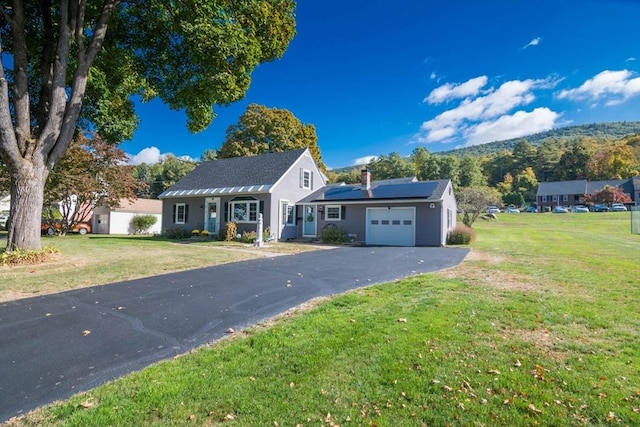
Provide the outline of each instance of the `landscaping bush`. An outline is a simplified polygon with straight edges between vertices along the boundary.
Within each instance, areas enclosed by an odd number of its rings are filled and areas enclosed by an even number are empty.
[[[326,243],[339,244],[344,243],[347,239],[347,234],[343,229],[332,224],[328,224],[322,231],[320,237],[322,242]]]
[[[153,215],[135,215],[131,220],[134,230],[134,234],[144,234],[148,233],[150,228],[157,222],[157,217]]]
[[[257,235],[256,231],[252,231],[250,232],[244,231],[240,240],[240,241],[244,243],[254,243],[257,237]]]
[[[465,245],[469,244],[475,240],[475,233],[473,229],[463,224],[458,224],[449,234],[446,242],[450,245]]]
[[[176,239],[176,240],[189,238],[192,235],[188,233],[185,228],[176,228],[172,229],[168,229],[163,231],[163,237],[167,238],[168,239]]]
[[[224,237],[225,242],[226,241],[232,241],[236,239],[237,233],[237,227],[236,223],[232,222],[228,222],[227,224],[226,222],[226,233]]]
[[[196,229],[194,229],[194,231],[193,229],[191,233],[192,235],[192,236],[196,237],[200,235],[200,230]]]

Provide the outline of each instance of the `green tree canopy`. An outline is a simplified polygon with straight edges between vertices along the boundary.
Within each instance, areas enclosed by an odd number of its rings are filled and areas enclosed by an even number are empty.
[[[67,150],[77,130],[97,132],[108,142],[116,143],[131,136],[137,122],[130,96],[136,94],[147,100],[157,96],[173,108],[186,111],[188,129],[195,132],[205,129],[215,117],[213,105],[226,105],[242,98],[249,87],[252,72],[258,64],[281,57],[295,34],[295,2],[291,0],[272,0],[130,1],[110,0],[25,2],[21,0],[7,1],[0,3],[0,35],[2,52],[0,74],[0,158],[6,165],[11,177],[11,220],[7,249],[40,249],[40,222],[45,182],[51,170]]]
[[[380,180],[415,176],[415,172],[413,164],[397,152],[393,152],[388,155],[382,155],[371,161],[368,165],[369,170],[374,180]]]
[[[281,152],[308,147],[312,156],[321,170],[326,173],[326,167],[323,162],[317,142],[318,138],[314,126],[310,124],[304,124],[292,113],[285,109],[271,108],[256,104],[250,104],[245,112],[241,115],[237,124],[228,127],[225,140],[218,153],[219,158],[252,156],[270,152]]]

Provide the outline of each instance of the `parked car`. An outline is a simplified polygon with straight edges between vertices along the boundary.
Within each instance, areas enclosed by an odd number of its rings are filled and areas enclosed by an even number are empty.
[[[501,212],[499,208],[496,206],[490,206],[486,209],[486,213],[488,214],[492,214],[499,213]]]
[[[62,230],[62,222],[58,220],[54,221],[54,227],[52,227],[48,221],[43,220],[41,224],[41,233],[51,235],[57,234],[57,230]],[[68,231],[69,232],[84,235],[92,232],[91,225],[87,222],[79,222]]]
[[[537,211],[537,207],[533,206],[528,206],[525,210],[525,212],[530,213],[536,213]]]
[[[589,211],[589,210],[586,206],[582,205],[574,205],[572,209],[572,212],[579,213],[588,213]]]
[[[8,216],[6,215],[0,215],[0,229],[6,229],[7,225]]]
[[[554,206],[552,210],[553,213],[568,213],[569,211],[566,207],[560,206]]]
[[[616,212],[627,211],[627,209],[624,204],[620,203],[612,203],[611,206],[611,210],[612,212]]]
[[[593,211],[596,212],[608,212],[610,211],[609,207],[603,204],[595,204],[593,207]]]
[[[507,207],[505,210],[506,213],[520,213],[520,210],[518,208],[514,207]]]

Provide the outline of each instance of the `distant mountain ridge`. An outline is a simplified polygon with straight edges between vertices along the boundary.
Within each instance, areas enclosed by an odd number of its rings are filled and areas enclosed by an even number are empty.
[[[537,146],[548,140],[567,141],[588,137],[602,139],[620,139],[626,136],[640,133],[640,121],[630,121],[628,122],[608,122],[569,126],[555,129],[535,134],[506,140],[496,141],[479,145],[434,153],[438,155],[448,155],[463,156],[465,155],[478,156],[486,155],[506,150],[511,151],[518,142],[525,140],[533,146]]]
[[[524,139],[533,146],[537,146],[548,140],[565,141],[569,141],[581,138],[588,137],[603,139],[621,139],[629,135],[640,134],[640,121],[629,121],[627,122],[606,122],[571,126],[553,129],[548,131],[521,137],[487,143],[479,145],[438,152],[432,152],[433,155],[451,155],[461,157],[467,155],[474,157],[484,156],[503,151],[512,151],[516,144]],[[351,171],[355,168],[360,168],[366,165],[354,165],[331,169],[332,172],[337,174]]]

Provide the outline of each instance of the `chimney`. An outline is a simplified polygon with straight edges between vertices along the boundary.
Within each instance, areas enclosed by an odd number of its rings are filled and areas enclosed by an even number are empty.
[[[366,167],[362,169],[361,174],[361,189],[364,190],[370,190],[371,188],[371,174],[368,169]]]

